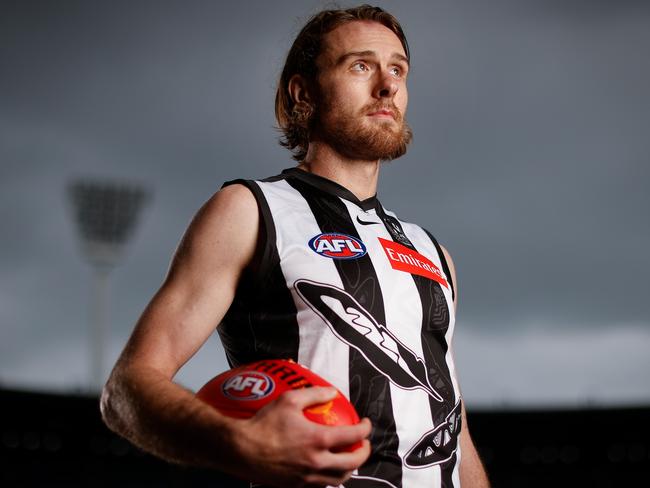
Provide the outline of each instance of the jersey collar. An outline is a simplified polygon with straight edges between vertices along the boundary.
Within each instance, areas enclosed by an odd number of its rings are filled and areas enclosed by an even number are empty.
[[[282,174],[296,178],[324,192],[340,197],[353,203],[365,211],[368,211],[375,208],[378,201],[376,195],[360,201],[352,192],[343,186],[333,181],[316,174],[307,172],[296,167],[283,170]]]

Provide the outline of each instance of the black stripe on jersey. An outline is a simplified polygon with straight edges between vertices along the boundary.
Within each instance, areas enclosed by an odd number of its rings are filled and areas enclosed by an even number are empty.
[[[349,355],[349,381],[350,399],[361,417],[366,416],[372,419],[374,426],[369,439],[373,448],[369,460],[357,470],[359,475],[373,477],[388,481],[397,487],[402,487],[402,462],[397,453],[398,441],[392,406],[389,380],[374,368],[357,350],[350,348]],[[369,311],[378,322],[385,324],[385,311],[383,305],[382,293],[376,273],[369,256],[365,255],[357,259],[333,260],[346,292],[352,296],[365,308]],[[300,193],[307,202],[320,228],[323,233],[334,232],[346,234],[360,239],[345,204],[336,196],[315,187],[302,178],[288,178],[287,182]]]
[[[455,289],[452,275],[446,258],[439,243],[435,238],[428,230],[423,228],[425,232],[429,237],[434,245],[438,253],[445,275],[446,275],[451,288],[452,294],[452,299],[455,299]]]
[[[364,200],[359,200],[350,190],[335,182],[313,173],[310,173],[295,167],[283,170],[282,176],[296,178],[303,181],[308,184],[315,187],[328,194],[338,196],[357,205],[366,211],[374,209],[377,201],[376,195]]]
[[[295,304],[281,269],[276,242],[275,225],[267,202],[260,188],[255,182],[246,180],[233,180],[222,185],[242,184],[251,190],[257,202],[260,215],[258,242],[252,263],[243,274],[238,285],[233,302],[217,330],[225,350],[229,365],[233,367],[266,358],[288,358],[298,361],[299,335]]]
[[[446,422],[449,415],[454,409],[456,404],[455,393],[449,370],[445,358],[448,349],[445,337],[450,321],[449,306],[441,286],[438,282],[418,275],[411,275],[418,291],[423,308],[422,313],[421,343],[430,383],[443,398],[442,403],[430,396],[429,403],[434,426],[438,426]],[[456,459],[456,455],[450,453],[456,448],[460,429],[459,424],[453,424],[455,428],[453,432],[455,438],[445,445],[441,441],[439,447],[434,444],[430,446],[435,453],[435,459],[445,459],[452,456],[448,461],[440,465],[441,469],[442,488],[453,488],[452,474]],[[413,250],[419,252],[405,234],[399,220],[387,214],[379,203],[376,208],[378,216],[382,219],[393,240],[400,243]],[[421,449],[417,462],[426,462],[425,449]],[[408,455],[404,461],[410,465]]]

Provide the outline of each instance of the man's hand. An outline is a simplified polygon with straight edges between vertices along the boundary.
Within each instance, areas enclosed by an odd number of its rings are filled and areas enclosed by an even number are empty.
[[[353,426],[326,426],[308,420],[303,413],[304,408],[331,400],[337,395],[334,388],[312,387],[287,392],[261,410],[252,418],[238,423],[236,444],[242,459],[247,460],[246,470],[253,481],[281,487],[311,487],[338,486],[347,480],[355,469],[359,467],[370,455],[370,446],[367,438],[371,429],[370,421],[365,419]],[[332,452],[361,441],[363,445],[352,452]]]

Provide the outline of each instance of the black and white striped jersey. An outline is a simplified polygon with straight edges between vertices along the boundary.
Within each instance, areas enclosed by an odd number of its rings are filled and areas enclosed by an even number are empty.
[[[395,214],[384,209],[376,197],[360,201],[349,190],[325,178],[294,168],[262,181],[235,180],[226,184],[244,183],[255,195],[261,214],[260,239],[253,263],[242,279],[232,305],[218,329],[231,367],[266,358],[292,358],[325,378],[347,395],[361,416],[368,416],[373,422],[371,457],[344,486],[348,488],[364,487],[447,488],[460,486],[458,469],[460,458],[461,401],[450,346],[454,326],[453,285],[445,258],[433,236],[419,226],[399,220]]]

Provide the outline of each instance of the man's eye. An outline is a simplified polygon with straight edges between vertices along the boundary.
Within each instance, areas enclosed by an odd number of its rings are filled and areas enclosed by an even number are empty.
[[[365,63],[361,62],[357,62],[352,65],[352,69],[355,71],[368,71],[369,68],[368,67]]]
[[[400,77],[402,76],[403,72],[401,68],[397,67],[393,67],[390,71],[393,76]]]

